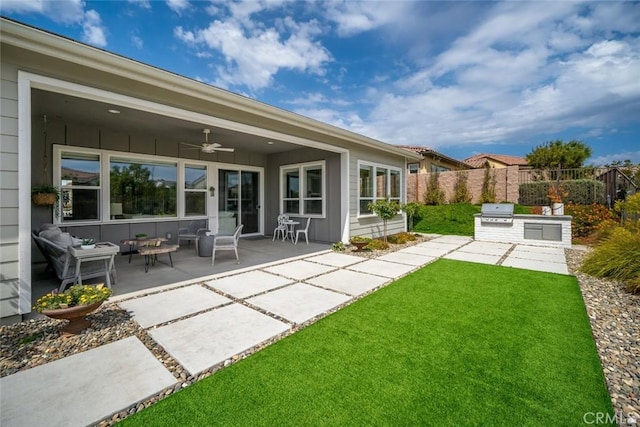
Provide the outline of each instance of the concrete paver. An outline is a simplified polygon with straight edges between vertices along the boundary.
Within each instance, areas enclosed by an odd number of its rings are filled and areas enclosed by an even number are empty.
[[[143,297],[120,302],[119,305],[130,313],[136,322],[145,328],[182,317],[191,314],[231,302],[231,300],[220,295],[199,285],[192,285]]]
[[[509,254],[509,258],[517,258],[521,259],[537,261],[556,262],[564,262],[565,258],[564,254],[560,255],[552,253],[537,252],[524,251],[517,248]]]
[[[364,259],[357,256],[333,252],[331,253],[324,254],[317,256],[313,256],[305,259],[306,260],[336,267],[343,267],[364,261]]]
[[[301,283],[297,283],[290,286],[248,299],[247,302],[298,324],[302,323],[335,307],[350,300],[351,297],[305,284]]]
[[[382,256],[377,258],[378,259],[384,261],[394,262],[414,266],[422,266],[427,264],[435,259],[435,257],[426,255],[412,253],[410,252],[397,251]]]
[[[158,328],[150,330],[149,334],[157,342],[191,374],[194,375],[273,337],[289,329],[289,325],[259,312],[236,303]]]
[[[525,269],[546,272],[568,275],[568,271],[566,262],[554,262],[525,259],[510,256],[505,259],[501,265],[507,267],[512,267]]]
[[[280,275],[300,281],[324,273],[335,270],[335,267],[315,263],[302,260],[290,262],[266,268],[264,270],[271,273]]]
[[[351,295],[356,296],[363,294],[390,281],[390,279],[354,271],[342,269],[315,277],[307,280],[307,282],[325,288],[331,289]]]
[[[439,243],[448,243],[461,244],[459,245],[465,244],[472,241],[474,239],[470,238],[472,237],[466,236],[465,236],[443,235],[445,236],[438,237],[430,241],[430,242]]]
[[[488,264],[497,264],[501,257],[500,255],[493,255],[474,253],[458,251],[445,255],[443,258],[447,259],[479,263]]]
[[[175,384],[176,379],[155,357],[136,336],[124,339],[27,370],[0,379],[0,423],[3,427],[20,426],[62,426],[66,427],[91,425],[112,414],[128,408],[131,405],[148,398]]]
[[[427,245],[420,244],[405,248],[401,251],[408,253],[414,253],[420,255],[430,256],[438,258],[458,248],[458,245],[442,245],[436,244],[427,246]]]
[[[486,242],[474,241],[458,249],[462,252],[473,253],[491,255],[496,255],[502,257],[513,245],[504,243]]]
[[[219,279],[206,282],[207,285],[237,298],[244,298],[277,288],[294,282],[294,280],[272,274],[259,270],[255,270],[244,273],[224,277]]]
[[[412,271],[415,267],[409,265],[377,260],[378,259],[372,259],[364,262],[347,267],[347,269],[376,275],[391,278],[398,278]]]

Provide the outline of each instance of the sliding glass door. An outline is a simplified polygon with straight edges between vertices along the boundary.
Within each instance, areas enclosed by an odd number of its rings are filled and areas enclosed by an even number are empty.
[[[239,223],[244,223],[243,234],[260,233],[260,173],[253,171],[246,171],[228,170],[220,169],[218,179],[219,190],[218,213],[218,225],[219,233],[227,234],[232,232]]]

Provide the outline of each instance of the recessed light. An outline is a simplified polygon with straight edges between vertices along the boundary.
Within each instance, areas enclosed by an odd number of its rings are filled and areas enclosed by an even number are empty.
[[[107,110],[109,113],[116,114],[120,114],[120,111],[116,109],[109,109]]]
[[[267,141],[268,146],[269,145],[272,145],[276,143],[273,141]]]

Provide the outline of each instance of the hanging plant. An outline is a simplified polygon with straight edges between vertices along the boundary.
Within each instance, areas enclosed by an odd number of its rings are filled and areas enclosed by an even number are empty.
[[[33,204],[40,206],[48,206],[53,205],[57,203],[60,197],[60,193],[57,187],[49,185],[41,185],[32,187],[31,193]]]

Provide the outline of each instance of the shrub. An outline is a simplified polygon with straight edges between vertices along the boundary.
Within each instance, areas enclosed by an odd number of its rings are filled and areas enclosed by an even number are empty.
[[[485,170],[480,199],[480,203],[495,203],[496,199],[495,189],[496,181],[495,174],[491,174],[491,168],[488,163],[485,166]]]
[[[439,185],[439,174],[436,172],[432,172],[429,176],[427,183],[427,187],[424,196],[424,203],[427,205],[440,205],[444,204],[445,199],[445,195],[444,190],[441,189]]]
[[[622,227],[617,227],[612,230],[610,235],[601,243],[595,246],[594,250],[585,260],[581,268],[584,273],[597,277],[604,277],[622,281],[626,283],[626,288],[632,290],[637,290],[640,279],[640,234],[626,229]]]
[[[389,244],[381,240],[377,239],[373,239],[363,248],[366,250],[382,250],[387,249],[389,248]]]
[[[640,193],[637,193],[631,196],[630,196],[624,201],[620,200],[615,202],[614,209],[617,214],[620,215],[623,224],[629,224],[637,221],[640,216]]]
[[[332,245],[332,250],[338,252],[343,252],[346,250],[346,246],[345,245],[342,241],[338,241]]]
[[[609,209],[604,206],[599,204],[581,205],[570,203],[565,204],[565,214],[573,216],[572,223],[572,237],[585,237],[591,235],[603,221],[612,219],[612,217]]]
[[[463,171],[458,171],[456,174],[456,181],[454,187],[454,194],[449,203],[467,203],[471,201],[471,196],[469,193],[467,182],[468,180],[468,174]]]
[[[411,241],[415,241],[417,239],[416,238],[413,234],[405,232],[401,232],[387,237],[389,238],[387,239],[388,243],[397,244],[403,244]]]
[[[584,179],[574,180],[561,181],[563,195],[566,194],[563,198],[564,202],[584,205],[586,204],[599,203],[604,204],[605,200],[605,186],[603,182],[595,180]],[[553,188],[557,183],[553,181],[539,181],[535,182],[523,183],[519,185],[519,203],[525,205],[547,205],[549,202],[549,193],[553,192]]]
[[[406,213],[407,217],[407,223],[409,231],[413,231],[414,220],[420,220],[420,212],[421,204],[415,202],[411,202],[402,206],[402,210]]]

